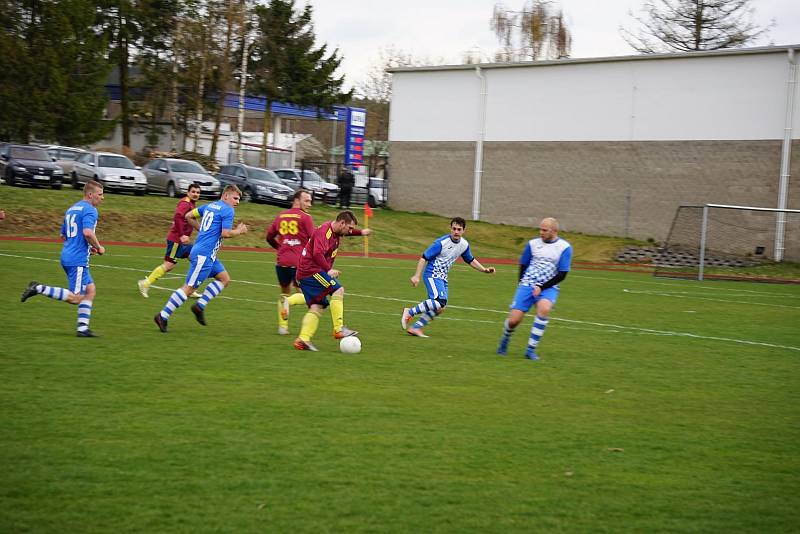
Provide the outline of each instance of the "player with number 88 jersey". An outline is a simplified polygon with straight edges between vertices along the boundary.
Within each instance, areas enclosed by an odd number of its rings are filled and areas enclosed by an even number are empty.
[[[280,212],[266,231],[265,239],[271,246],[277,250],[276,272],[281,291],[278,302],[278,334],[285,335],[289,333],[288,315],[290,306],[306,303],[302,293],[298,291],[291,296],[293,285],[297,291],[296,272],[302,251],[315,229],[312,218],[307,212],[312,203],[311,192],[301,189],[294,194],[292,207]]]

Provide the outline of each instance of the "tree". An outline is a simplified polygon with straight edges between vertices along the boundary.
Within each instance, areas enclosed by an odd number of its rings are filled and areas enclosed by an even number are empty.
[[[120,122],[122,129],[122,141],[124,146],[130,146],[131,108],[130,68],[133,57],[153,48],[163,48],[176,23],[176,16],[181,2],[177,0],[99,0],[96,2],[101,18],[99,27],[111,44],[110,58],[118,66],[120,86]]]
[[[629,45],[641,53],[653,53],[677,51],[681,52],[742,47],[756,41],[767,33],[772,25],[761,28],[752,21],[753,10],[750,6],[751,0],[649,0],[644,5],[640,16],[630,15],[638,22],[638,27],[631,29],[621,27],[620,32]]]
[[[359,98],[352,103],[367,110],[367,121],[366,130],[371,140],[388,140],[389,113],[389,105],[392,95],[391,74],[387,70],[393,68],[440,64],[445,63],[443,58],[432,59],[425,57],[415,57],[409,52],[390,46],[379,49],[377,57],[373,60],[365,78],[356,84],[356,92]]]
[[[102,118],[107,100],[103,84],[110,68],[105,56],[106,45],[103,37],[93,31],[96,20],[95,3],[87,0],[36,1],[1,0],[0,5],[0,24],[4,29],[0,36],[0,137],[27,142],[33,139],[44,141],[56,141],[63,144],[87,144],[104,136],[109,126]]]
[[[300,105],[316,106],[321,109],[328,109],[334,105],[347,102],[352,96],[352,92],[342,92],[344,77],[336,77],[335,72],[342,61],[337,49],[328,55],[327,44],[316,48],[312,17],[312,7],[308,4],[300,11],[295,11],[294,0],[272,0],[266,5],[260,5],[255,8],[256,22],[250,60],[254,77],[250,84],[251,90],[266,97],[261,164],[266,166],[266,148],[270,117],[269,108],[273,100]]]
[[[495,59],[502,62],[526,60],[557,59],[569,57],[571,48],[571,34],[564,19],[562,11],[553,7],[553,3],[546,0],[527,0],[520,11],[508,10],[501,2],[495,5],[490,25],[502,47],[495,55]]]

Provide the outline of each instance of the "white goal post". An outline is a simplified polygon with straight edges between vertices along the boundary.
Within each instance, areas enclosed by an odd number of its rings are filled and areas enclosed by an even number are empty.
[[[709,276],[727,278],[736,278],[736,268],[757,266],[762,263],[787,261],[800,262],[800,210],[717,204],[683,205],[678,208],[667,238],[657,260],[656,276],[671,276],[704,280],[706,267],[718,267],[727,272]]]

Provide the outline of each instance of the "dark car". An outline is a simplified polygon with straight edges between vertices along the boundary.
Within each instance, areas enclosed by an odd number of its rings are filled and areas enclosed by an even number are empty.
[[[324,181],[315,171],[311,170],[289,169],[279,169],[274,171],[285,184],[296,190],[301,187],[312,192],[315,200],[322,200],[329,204],[335,204],[339,195],[339,187],[335,184]]]
[[[34,186],[47,186],[56,189],[61,189],[64,178],[64,173],[60,166],[56,164],[46,150],[40,147],[25,145],[8,144],[0,146],[0,171],[7,185],[27,184]]]
[[[231,184],[236,185],[242,192],[242,201],[262,201],[280,205],[290,205],[295,189],[287,185],[272,171],[266,169],[240,164],[232,164],[222,166],[216,176],[223,186]]]

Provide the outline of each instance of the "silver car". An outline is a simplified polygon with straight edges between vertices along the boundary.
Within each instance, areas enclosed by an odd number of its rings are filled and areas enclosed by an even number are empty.
[[[52,145],[48,145],[44,147],[47,151],[51,158],[53,158],[56,164],[60,166],[64,172],[65,176],[70,176],[76,159],[82,154],[86,152],[85,150],[76,148]]]
[[[146,182],[144,174],[125,156],[120,154],[103,152],[87,152],[78,156],[73,165],[71,176],[73,187],[77,189],[88,181],[93,179],[103,183],[105,191],[132,192],[138,195],[143,195],[146,191]]]
[[[206,171],[201,165],[196,162],[188,160],[171,158],[158,158],[147,163],[143,168],[147,183],[147,191],[164,193],[170,197],[174,197],[185,194],[191,184],[196,183],[201,187],[201,197],[218,198],[221,193],[220,182]]]

